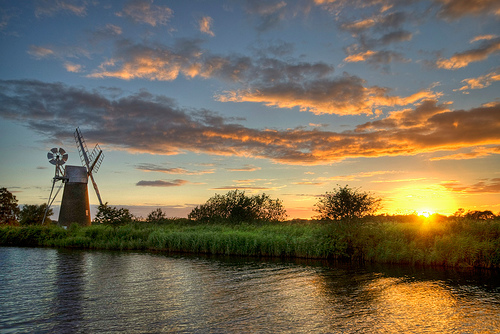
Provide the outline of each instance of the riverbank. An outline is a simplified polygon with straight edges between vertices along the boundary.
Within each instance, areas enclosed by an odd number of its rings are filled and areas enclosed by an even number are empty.
[[[461,267],[500,268],[500,220],[488,220],[448,219],[440,221],[434,221],[430,219],[415,219],[407,221],[397,221],[389,219],[358,222],[343,222],[295,221],[280,223],[235,224],[230,225],[222,223],[200,224],[181,219],[164,221],[160,224],[137,222],[121,226],[97,225],[86,227],[74,225],[67,230],[54,226],[50,227],[32,226],[23,227],[9,226],[0,227],[0,246],[69,247],[91,249],[141,250],[246,256],[286,257],[344,260]]]

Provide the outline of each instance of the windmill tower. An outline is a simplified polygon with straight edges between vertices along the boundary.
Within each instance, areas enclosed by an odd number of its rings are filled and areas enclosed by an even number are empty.
[[[64,180],[65,184],[59,217],[59,225],[68,226],[73,223],[77,223],[84,226],[91,225],[90,206],[87,186],[89,176],[91,180],[101,206],[102,202],[98,188],[93,176],[93,172],[97,172],[102,162],[104,156],[98,144],[89,155],[86,143],[80,130],[76,128],[74,135],[77,147],[83,166],[66,166],[64,176]]]
[[[54,196],[52,196],[54,189],[56,183],[64,180],[65,169],[63,165],[65,164],[68,159],[68,155],[63,148],[53,148],[47,153],[47,157],[52,165],[55,165],[55,176],[54,176],[51,190],[42,222],[42,224],[44,223],[51,205],[55,199],[61,188],[63,183],[59,186]]]

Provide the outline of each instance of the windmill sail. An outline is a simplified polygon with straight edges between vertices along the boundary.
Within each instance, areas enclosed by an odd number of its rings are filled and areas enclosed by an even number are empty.
[[[93,172],[98,170],[104,157],[104,156],[98,144],[94,149],[91,154],[88,153],[88,149],[82,134],[78,127],[74,134],[80,158],[82,163],[87,169],[87,173],[91,180],[100,204],[103,205],[101,197],[98,188],[97,184],[94,179]]]

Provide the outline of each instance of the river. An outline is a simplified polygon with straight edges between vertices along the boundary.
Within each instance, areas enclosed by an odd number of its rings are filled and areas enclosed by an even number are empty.
[[[115,332],[138,333],[500,333],[500,272],[488,270],[465,270],[386,265],[357,265],[311,261],[189,256],[145,253],[32,248],[0,247],[0,333],[111,333]]]

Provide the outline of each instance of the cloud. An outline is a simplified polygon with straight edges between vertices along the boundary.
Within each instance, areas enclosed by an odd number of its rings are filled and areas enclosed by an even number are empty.
[[[450,160],[463,160],[474,159],[491,156],[493,154],[500,154],[500,146],[496,146],[492,147],[478,147],[469,152],[463,153],[458,153],[444,156],[434,157],[430,159],[431,161]]]
[[[115,56],[103,63],[89,76],[98,78],[113,77],[127,80],[138,78],[169,81],[174,80],[181,74],[189,78],[199,77],[206,78],[216,78],[226,81],[241,83],[257,81],[271,81],[280,82],[296,80],[301,80],[307,77],[313,77],[320,78],[333,72],[333,67],[322,62],[314,63],[291,63],[271,58],[262,57],[257,59],[243,56],[223,56],[213,55],[208,51],[201,48],[202,39],[179,39],[170,47],[159,45],[134,44],[127,40],[117,41],[115,49]]]
[[[420,178],[412,178],[402,179],[384,180],[374,180],[370,182],[372,183],[400,183],[409,182],[413,183],[423,181],[428,179],[424,177]]]
[[[105,26],[101,27],[99,27],[92,32],[91,31],[91,36],[90,40],[92,43],[96,43],[105,40],[113,38],[115,38],[123,33],[123,31],[121,27],[116,25],[110,24],[106,24]]]
[[[71,13],[78,16],[86,16],[88,3],[87,1],[71,0],[35,0],[35,16],[38,18],[45,16],[52,16],[59,12]]]
[[[17,36],[18,35],[16,32],[12,31],[7,31],[9,26],[14,18],[18,18],[20,15],[20,10],[15,8],[6,8],[6,6],[4,6],[0,8],[0,31],[2,34],[9,35]]]
[[[377,68],[381,64],[389,64],[393,62],[406,62],[410,61],[401,53],[386,48],[392,44],[410,41],[413,37],[413,33],[402,28],[403,24],[410,24],[416,22],[415,15],[401,11],[396,11],[392,12],[382,12],[371,15],[355,21],[346,21],[341,15],[339,20],[344,22],[339,24],[339,29],[350,33],[358,42],[345,48],[347,57],[343,61],[350,62],[362,62],[366,61]],[[361,6],[359,3],[354,6]]]
[[[383,171],[378,171],[362,172],[354,174],[347,175],[343,175],[332,177],[326,178],[320,177],[322,178],[318,178],[319,180],[338,181],[358,181],[362,178],[371,178],[375,176],[385,175],[390,174],[396,174],[401,173],[400,171],[388,170],[381,170]],[[371,182],[375,182],[377,181],[373,181]]]
[[[211,17],[205,16],[198,21],[200,29],[201,32],[209,35],[213,37],[215,36],[214,32],[211,29],[213,21],[213,20]]]
[[[299,182],[294,182],[291,184],[300,185],[308,185],[317,186],[325,184],[322,182],[320,182],[306,181],[303,181]]]
[[[475,62],[486,60],[490,55],[500,52],[500,38],[494,38],[496,39],[485,40],[480,47],[462,52],[460,53],[456,53],[448,59],[444,58],[441,58],[436,61],[436,66],[439,68],[454,70],[468,66],[470,63]]]
[[[155,46],[149,46],[141,44],[134,44],[127,40],[121,40],[116,43],[115,57],[112,58],[101,64],[89,77],[98,78],[112,77],[127,80],[139,78],[151,80],[171,81],[174,80],[182,73],[188,77],[200,75],[198,60],[202,52],[199,46],[200,40],[179,40],[175,46],[170,48]]]
[[[223,102],[252,102],[280,108],[292,108],[297,107],[302,111],[307,111],[317,114],[332,114],[345,115],[372,114],[374,107],[404,105],[411,103],[409,97],[388,96],[388,89],[375,86],[367,87],[362,79],[345,73],[338,77],[333,77],[334,67],[322,62],[311,63],[286,61],[263,56],[258,58],[231,55],[227,56],[214,55],[201,48],[202,40],[192,39],[178,39],[172,47],[134,43],[127,40],[117,41],[115,48],[115,56],[105,61],[87,77],[104,78],[109,77],[129,80],[138,78],[151,80],[172,81],[183,75],[188,78],[213,78],[239,85],[235,88],[215,95],[216,100]],[[386,64],[394,60],[407,61],[402,55],[389,51],[379,51],[369,54],[369,62],[375,64],[382,63]],[[427,98],[434,98],[439,96],[426,90],[415,94]]]
[[[43,47],[32,45],[31,44],[27,53],[38,59],[40,59],[50,57],[55,55],[55,52],[51,49],[44,47]]]
[[[65,69],[69,72],[75,73],[79,73],[83,71],[83,66],[78,64],[76,64],[69,62],[65,62],[64,65]]]
[[[158,25],[166,25],[173,16],[173,10],[168,7],[164,6],[157,5],[153,5],[153,0],[132,0],[126,4],[121,12],[117,12],[116,15],[120,17],[124,17],[128,18],[137,23],[143,23],[148,24],[154,27]]]
[[[433,0],[437,3],[441,5],[441,7],[439,11],[439,15],[447,19],[458,19],[464,16],[469,15],[473,15],[486,14],[490,13],[500,17],[500,3],[496,0],[469,0],[471,1],[463,0]]]
[[[374,65],[383,64],[388,64],[394,61],[403,62],[409,62],[409,60],[404,57],[401,53],[390,51],[378,51],[369,50],[358,53],[349,55],[343,60],[346,62],[367,62]]]
[[[242,171],[247,172],[256,171],[261,169],[261,167],[257,167],[253,165],[245,164],[243,167],[239,168],[227,168],[228,171],[233,171],[237,172]]]
[[[356,115],[361,114],[371,115],[377,107],[386,106],[407,105],[422,99],[440,96],[428,90],[422,91],[407,97],[388,96],[388,89],[375,86],[371,87],[365,87],[365,83],[361,78],[344,73],[341,77],[334,78],[305,80],[301,82],[292,82],[274,83],[270,85],[265,82],[257,82],[250,88],[224,92],[216,97],[220,102],[253,102],[262,103],[268,106],[282,108],[291,108],[298,107],[302,111],[307,111],[316,114]]]
[[[196,175],[210,174],[215,172],[213,169],[201,171],[189,171],[183,168],[166,168],[155,164],[147,163],[137,164],[136,168],[139,170],[147,172],[158,172],[170,174]]]
[[[252,1],[246,1],[245,6],[246,13],[258,18],[257,19],[257,24],[256,29],[259,31],[266,31],[279,25],[287,16],[289,9],[287,6],[287,2],[280,0],[262,1],[264,0],[256,0]]]
[[[83,48],[78,46],[76,47],[67,46],[63,47],[43,46],[30,45],[27,52],[37,60],[46,59],[57,59],[62,60],[66,62],[68,58],[75,59],[82,57],[90,58],[90,52]]]
[[[498,36],[491,34],[487,34],[489,35],[481,35],[477,36],[470,41],[470,43],[473,43],[477,41],[485,40],[489,40],[496,39]]]
[[[493,178],[491,179],[484,179],[472,185],[462,185],[458,182],[454,181],[445,182],[441,183],[442,186],[451,191],[464,193],[471,194],[499,193],[500,193],[500,178]]]
[[[236,124],[234,119],[225,118],[207,110],[188,110],[177,106],[174,100],[161,95],[154,95],[144,91],[119,98],[105,97],[100,91],[91,91],[58,83],[23,80],[1,80],[0,85],[0,117],[23,124],[33,130],[46,135],[48,140],[73,140],[73,128],[79,125],[87,137],[108,147],[136,152],[168,155],[181,153],[185,151],[224,156],[237,156],[267,159],[277,163],[306,165],[330,163],[350,158],[412,155],[429,152],[446,151],[483,146],[500,145],[500,103],[494,103],[468,110],[450,110],[448,105],[440,105],[434,100],[423,101],[415,108],[392,113],[383,119],[359,125],[355,130],[340,132],[301,128],[281,130],[275,129],[255,129]]]
[[[210,188],[213,190],[231,190],[235,189],[240,190],[270,190],[274,188],[265,187],[253,186],[221,186],[223,187]]]
[[[480,89],[485,88],[489,86],[493,83],[497,81],[500,81],[500,69],[496,68],[494,71],[482,76],[480,76],[476,78],[468,78],[461,81],[462,83],[466,84],[457,90],[461,91],[473,89]]]
[[[141,186],[160,187],[172,187],[181,186],[187,183],[190,183],[186,180],[178,179],[170,181],[159,180],[151,181],[149,181],[143,180],[136,183],[136,186]]]

